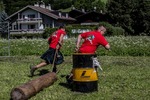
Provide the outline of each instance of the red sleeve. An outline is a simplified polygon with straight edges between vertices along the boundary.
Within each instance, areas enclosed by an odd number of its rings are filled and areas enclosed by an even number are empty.
[[[60,33],[66,35],[66,32],[62,30],[60,30]]]
[[[86,38],[88,34],[88,32],[84,32],[86,33],[82,33],[80,34],[82,38]]]
[[[104,36],[101,36],[100,39],[99,44],[103,46],[106,46],[108,43]]]

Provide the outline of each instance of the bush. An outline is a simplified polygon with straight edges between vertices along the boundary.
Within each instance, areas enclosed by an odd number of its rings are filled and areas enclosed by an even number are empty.
[[[96,27],[85,26],[79,25],[72,25],[74,26],[68,25],[70,26],[66,26],[66,30],[68,38],[69,37],[76,37],[81,33],[82,33],[83,30],[89,30],[87,31],[92,30]],[[51,35],[50,34],[57,30],[57,28],[46,28],[43,34],[43,38],[47,38]],[[74,34],[73,30],[76,30]]]
[[[50,35],[51,34],[58,29],[56,28],[46,28],[44,31],[43,35],[42,35],[44,39],[48,38]]]
[[[16,39],[17,37],[17,39],[24,38],[42,38],[42,33],[34,33],[30,34],[32,33],[27,34],[29,33],[25,33],[23,34],[10,34],[10,38],[12,39]]]
[[[80,33],[92,30],[93,30],[98,26],[92,25],[85,26],[87,25],[74,24],[76,25],[70,25],[66,26],[66,30],[68,38],[69,37],[77,37]],[[43,33],[43,34],[34,33],[32,34],[30,33],[29,35],[28,33],[22,34],[11,34],[11,36],[9,37],[14,38],[43,38],[45,39],[49,37],[50,35],[51,34],[59,28],[46,28]],[[124,29],[120,27],[115,27],[110,24],[106,22],[100,22],[100,24],[105,26],[107,28],[106,35],[109,36],[124,35]]]
[[[107,22],[100,22],[100,26],[101,25],[105,26],[107,30],[106,33],[107,36],[113,36],[126,35],[123,33],[125,33],[124,29],[120,27],[115,27],[110,24]]]
[[[113,29],[112,36],[116,36],[123,35],[124,37],[125,33],[125,30],[123,28],[119,27],[113,27]]]
[[[97,27],[93,25],[89,26],[81,25],[77,24],[75,25],[70,25],[66,26],[66,30],[68,38],[69,37],[77,37],[80,33],[88,31],[93,30]],[[106,22],[101,22],[100,24],[105,26],[107,28],[106,35],[109,36],[124,35],[124,29],[120,27],[115,27],[110,24]],[[48,38],[50,34],[57,30],[57,28],[46,28],[43,34],[43,38]]]

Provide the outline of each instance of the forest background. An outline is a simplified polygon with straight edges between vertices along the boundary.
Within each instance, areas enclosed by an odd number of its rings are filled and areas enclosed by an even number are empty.
[[[42,1],[46,4],[51,4],[52,8],[53,9],[55,10],[70,11],[72,6],[73,6],[77,9],[85,9],[85,11],[93,11],[94,8],[96,8],[96,11],[99,12],[103,11],[109,18],[109,24],[110,24],[116,27],[120,27],[124,29],[126,33],[126,35],[150,35],[150,1],[148,0],[44,0]],[[28,5],[32,5],[38,2],[42,2],[39,0],[0,0],[0,22],[4,22],[4,19],[22,8]]]

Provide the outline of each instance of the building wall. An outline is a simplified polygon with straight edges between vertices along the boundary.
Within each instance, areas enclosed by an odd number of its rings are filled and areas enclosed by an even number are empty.
[[[21,19],[25,19],[25,22],[27,20],[28,21],[28,19],[32,19],[32,18],[40,18],[40,16],[39,16],[37,11],[35,11],[31,9],[26,10],[24,12],[22,12],[20,17],[21,17]],[[25,24],[23,23],[23,24],[21,24],[21,29],[30,29],[31,28],[31,26],[35,26],[33,27],[34,29],[39,29],[39,27],[38,27],[38,23],[27,23]],[[34,27],[35,27],[35,28]]]
[[[21,13],[23,19],[23,14],[27,19],[28,17],[28,15],[35,15],[35,18],[41,17],[39,15],[38,17],[38,12],[31,9],[27,9],[29,10],[25,10],[25,11]]]
[[[52,27],[52,28],[56,26],[54,26],[55,20],[54,19],[49,17],[45,15],[40,15],[42,16],[43,24],[45,28],[48,27]]]
[[[58,20],[51,18],[45,15],[42,15],[43,23],[43,24],[45,28],[48,27],[54,28],[55,27],[59,27],[60,25],[64,25],[64,22],[62,22]]]

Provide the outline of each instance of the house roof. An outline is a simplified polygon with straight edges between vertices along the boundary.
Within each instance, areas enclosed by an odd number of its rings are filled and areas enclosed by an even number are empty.
[[[105,14],[100,13],[93,11],[92,12],[88,12],[79,16],[76,17],[77,23],[86,22],[90,21],[93,22],[105,21],[106,19]]]
[[[48,16],[54,19],[56,19],[59,20],[57,19],[64,20],[68,20],[75,21],[75,19],[69,16],[67,17],[63,15],[65,14],[62,14],[61,18],[59,15],[59,11],[53,10],[51,10],[44,8],[41,7],[28,5],[28,6],[25,7],[18,11],[6,18],[6,20],[7,20],[12,17],[18,14],[18,13],[23,11],[27,9],[32,9],[43,14]]]
[[[87,13],[77,9],[74,9],[69,12],[69,16],[75,18],[81,15],[83,15]]]

